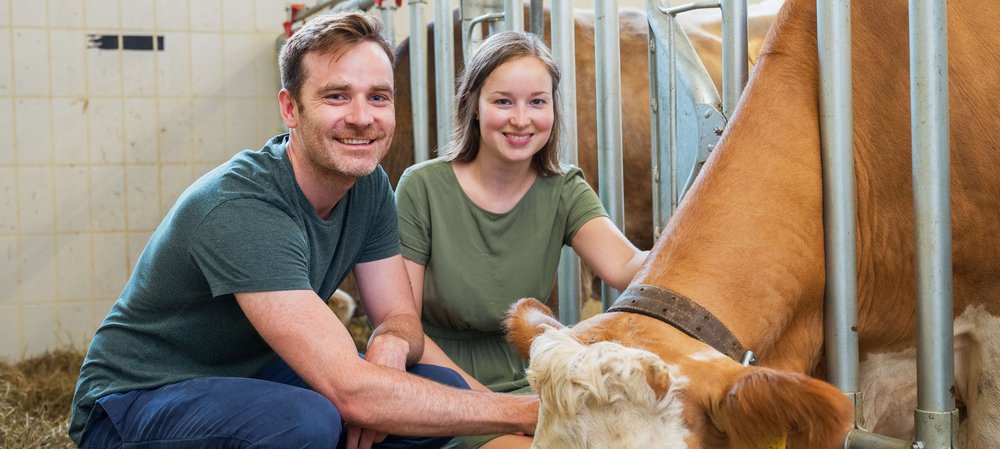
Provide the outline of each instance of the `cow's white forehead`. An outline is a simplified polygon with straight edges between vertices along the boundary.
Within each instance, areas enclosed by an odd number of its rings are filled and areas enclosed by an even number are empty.
[[[683,404],[678,396],[687,387],[688,381],[677,365],[668,365],[650,352],[610,342],[599,342],[585,347],[565,330],[551,329],[536,337],[532,345],[528,379],[535,391],[540,395],[542,403],[533,448],[586,449],[606,448],[643,449],[654,447],[668,449],[688,449],[685,440],[690,433],[683,421]],[[667,373],[670,383],[667,393],[659,401],[647,381],[645,365]]]

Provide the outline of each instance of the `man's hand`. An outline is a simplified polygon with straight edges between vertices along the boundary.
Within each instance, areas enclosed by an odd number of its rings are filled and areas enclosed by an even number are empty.
[[[374,333],[368,344],[368,349],[365,355],[365,359],[370,362],[378,365],[405,371],[407,366],[407,357],[410,352],[410,344],[405,340],[388,332],[386,333]]]
[[[405,371],[407,354],[409,353],[409,344],[404,340],[389,333],[383,333],[374,336],[369,342],[365,358],[368,362],[387,367]],[[373,444],[380,443],[386,438],[387,434],[347,424],[347,430],[346,449],[370,449]]]
[[[373,444],[380,443],[386,438],[386,434],[348,424],[347,427],[347,433],[345,449],[370,449]]]

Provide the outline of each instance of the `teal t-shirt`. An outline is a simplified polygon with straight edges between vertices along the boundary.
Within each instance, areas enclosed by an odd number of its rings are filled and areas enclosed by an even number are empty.
[[[73,415],[68,433],[78,444],[97,400],[109,394],[156,387],[198,377],[215,376],[250,377],[274,359],[275,355],[245,317],[233,293],[313,289],[324,301],[333,293],[354,265],[399,254],[395,201],[388,179],[381,167],[356,182],[335,207],[328,219],[321,219],[298,186],[285,150],[288,134],[272,138],[260,151],[243,151],[205,175],[184,191],[151,237],[123,291],[95,335],[82,366],[73,401]]]

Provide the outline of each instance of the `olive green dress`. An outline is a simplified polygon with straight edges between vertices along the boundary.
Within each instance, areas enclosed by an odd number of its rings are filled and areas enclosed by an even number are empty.
[[[425,266],[422,318],[425,331],[455,363],[494,392],[530,392],[524,373],[525,363],[503,337],[502,321],[509,306],[523,297],[547,298],[554,287],[561,248],[569,243],[583,224],[592,219],[606,215],[598,197],[585,181],[582,171],[575,167],[566,167],[563,174],[538,178],[512,210],[499,214],[482,209],[464,194],[449,161],[435,159],[409,167],[401,177],[396,190],[402,255],[406,258]],[[499,435],[456,438],[450,448],[477,448]]]

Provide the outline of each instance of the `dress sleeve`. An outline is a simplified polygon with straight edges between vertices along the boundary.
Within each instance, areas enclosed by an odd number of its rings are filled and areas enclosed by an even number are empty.
[[[312,289],[308,271],[308,247],[305,237],[291,218],[278,208],[256,199],[238,199],[222,203],[209,212],[198,225],[189,242],[189,254],[202,271],[214,297],[233,293],[290,290]]]
[[[421,178],[420,172],[407,170],[401,177],[397,186],[396,195],[398,214],[398,222],[401,250],[403,257],[425,266],[431,257],[430,200],[427,187]]]
[[[567,225],[565,229],[563,244],[569,246],[576,233],[586,222],[598,217],[607,217],[608,215],[600,201],[599,197],[587,183],[581,170],[573,166],[567,171],[561,194],[560,207],[566,207]]]

